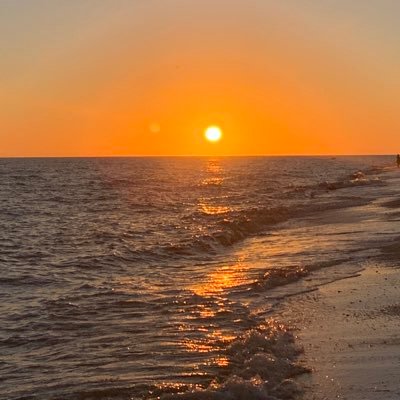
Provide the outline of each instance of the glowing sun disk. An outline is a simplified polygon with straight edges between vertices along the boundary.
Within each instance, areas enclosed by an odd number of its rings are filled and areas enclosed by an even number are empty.
[[[222,132],[220,128],[217,126],[209,126],[205,131],[205,136],[207,140],[212,142],[216,142],[220,140],[222,136]]]

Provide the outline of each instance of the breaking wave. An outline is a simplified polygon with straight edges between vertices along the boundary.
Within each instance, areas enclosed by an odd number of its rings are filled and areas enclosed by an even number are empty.
[[[176,388],[176,393],[161,394],[160,399],[165,400],[177,399],[192,400],[243,400],[247,399],[264,400],[270,400],[274,398],[292,399],[303,391],[292,378],[310,371],[296,362],[297,358],[304,350],[295,343],[293,331],[273,319],[268,319],[264,323],[233,340],[225,351],[229,361],[225,373],[226,377],[222,379],[216,379],[206,388],[198,388],[181,392],[181,388]],[[164,391],[172,391],[174,387],[164,388]]]

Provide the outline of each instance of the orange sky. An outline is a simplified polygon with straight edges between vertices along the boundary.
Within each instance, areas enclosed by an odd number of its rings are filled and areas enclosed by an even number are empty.
[[[400,15],[400,3],[389,0],[281,0],[58,0],[1,0],[0,9],[0,156],[182,155],[325,154],[364,154],[395,153],[400,151],[400,121],[397,108],[400,92],[399,45],[400,29],[396,16]],[[224,138],[218,143],[207,143],[203,137],[204,128],[217,124],[224,130]],[[159,133],[149,129],[151,124],[160,125]]]

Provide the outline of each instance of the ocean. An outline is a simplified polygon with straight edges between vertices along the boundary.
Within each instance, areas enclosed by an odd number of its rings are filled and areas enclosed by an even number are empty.
[[[53,158],[0,159],[0,399],[147,399],[170,398],[195,399],[255,399],[280,398],[289,378],[305,371],[295,362],[299,352],[293,332],[279,320],[279,304],[299,290],[312,290],[327,281],[352,273],[376,254],[382,243],[399,233],[396,229],[376,235],[371,231],[360,231],[348,210],[372,206],[383,192],[392,190],[386,177],[394,170],[392,156],[350,157],[279,157]],[[350,218],[338,228],[334,218],[321,223],[325,215],[346,216]]]

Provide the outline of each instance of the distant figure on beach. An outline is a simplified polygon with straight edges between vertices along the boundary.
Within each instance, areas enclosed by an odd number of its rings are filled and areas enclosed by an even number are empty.
[[[397,154],[396,161],[398,169],[399,167],[400,169],[400,154]]]

